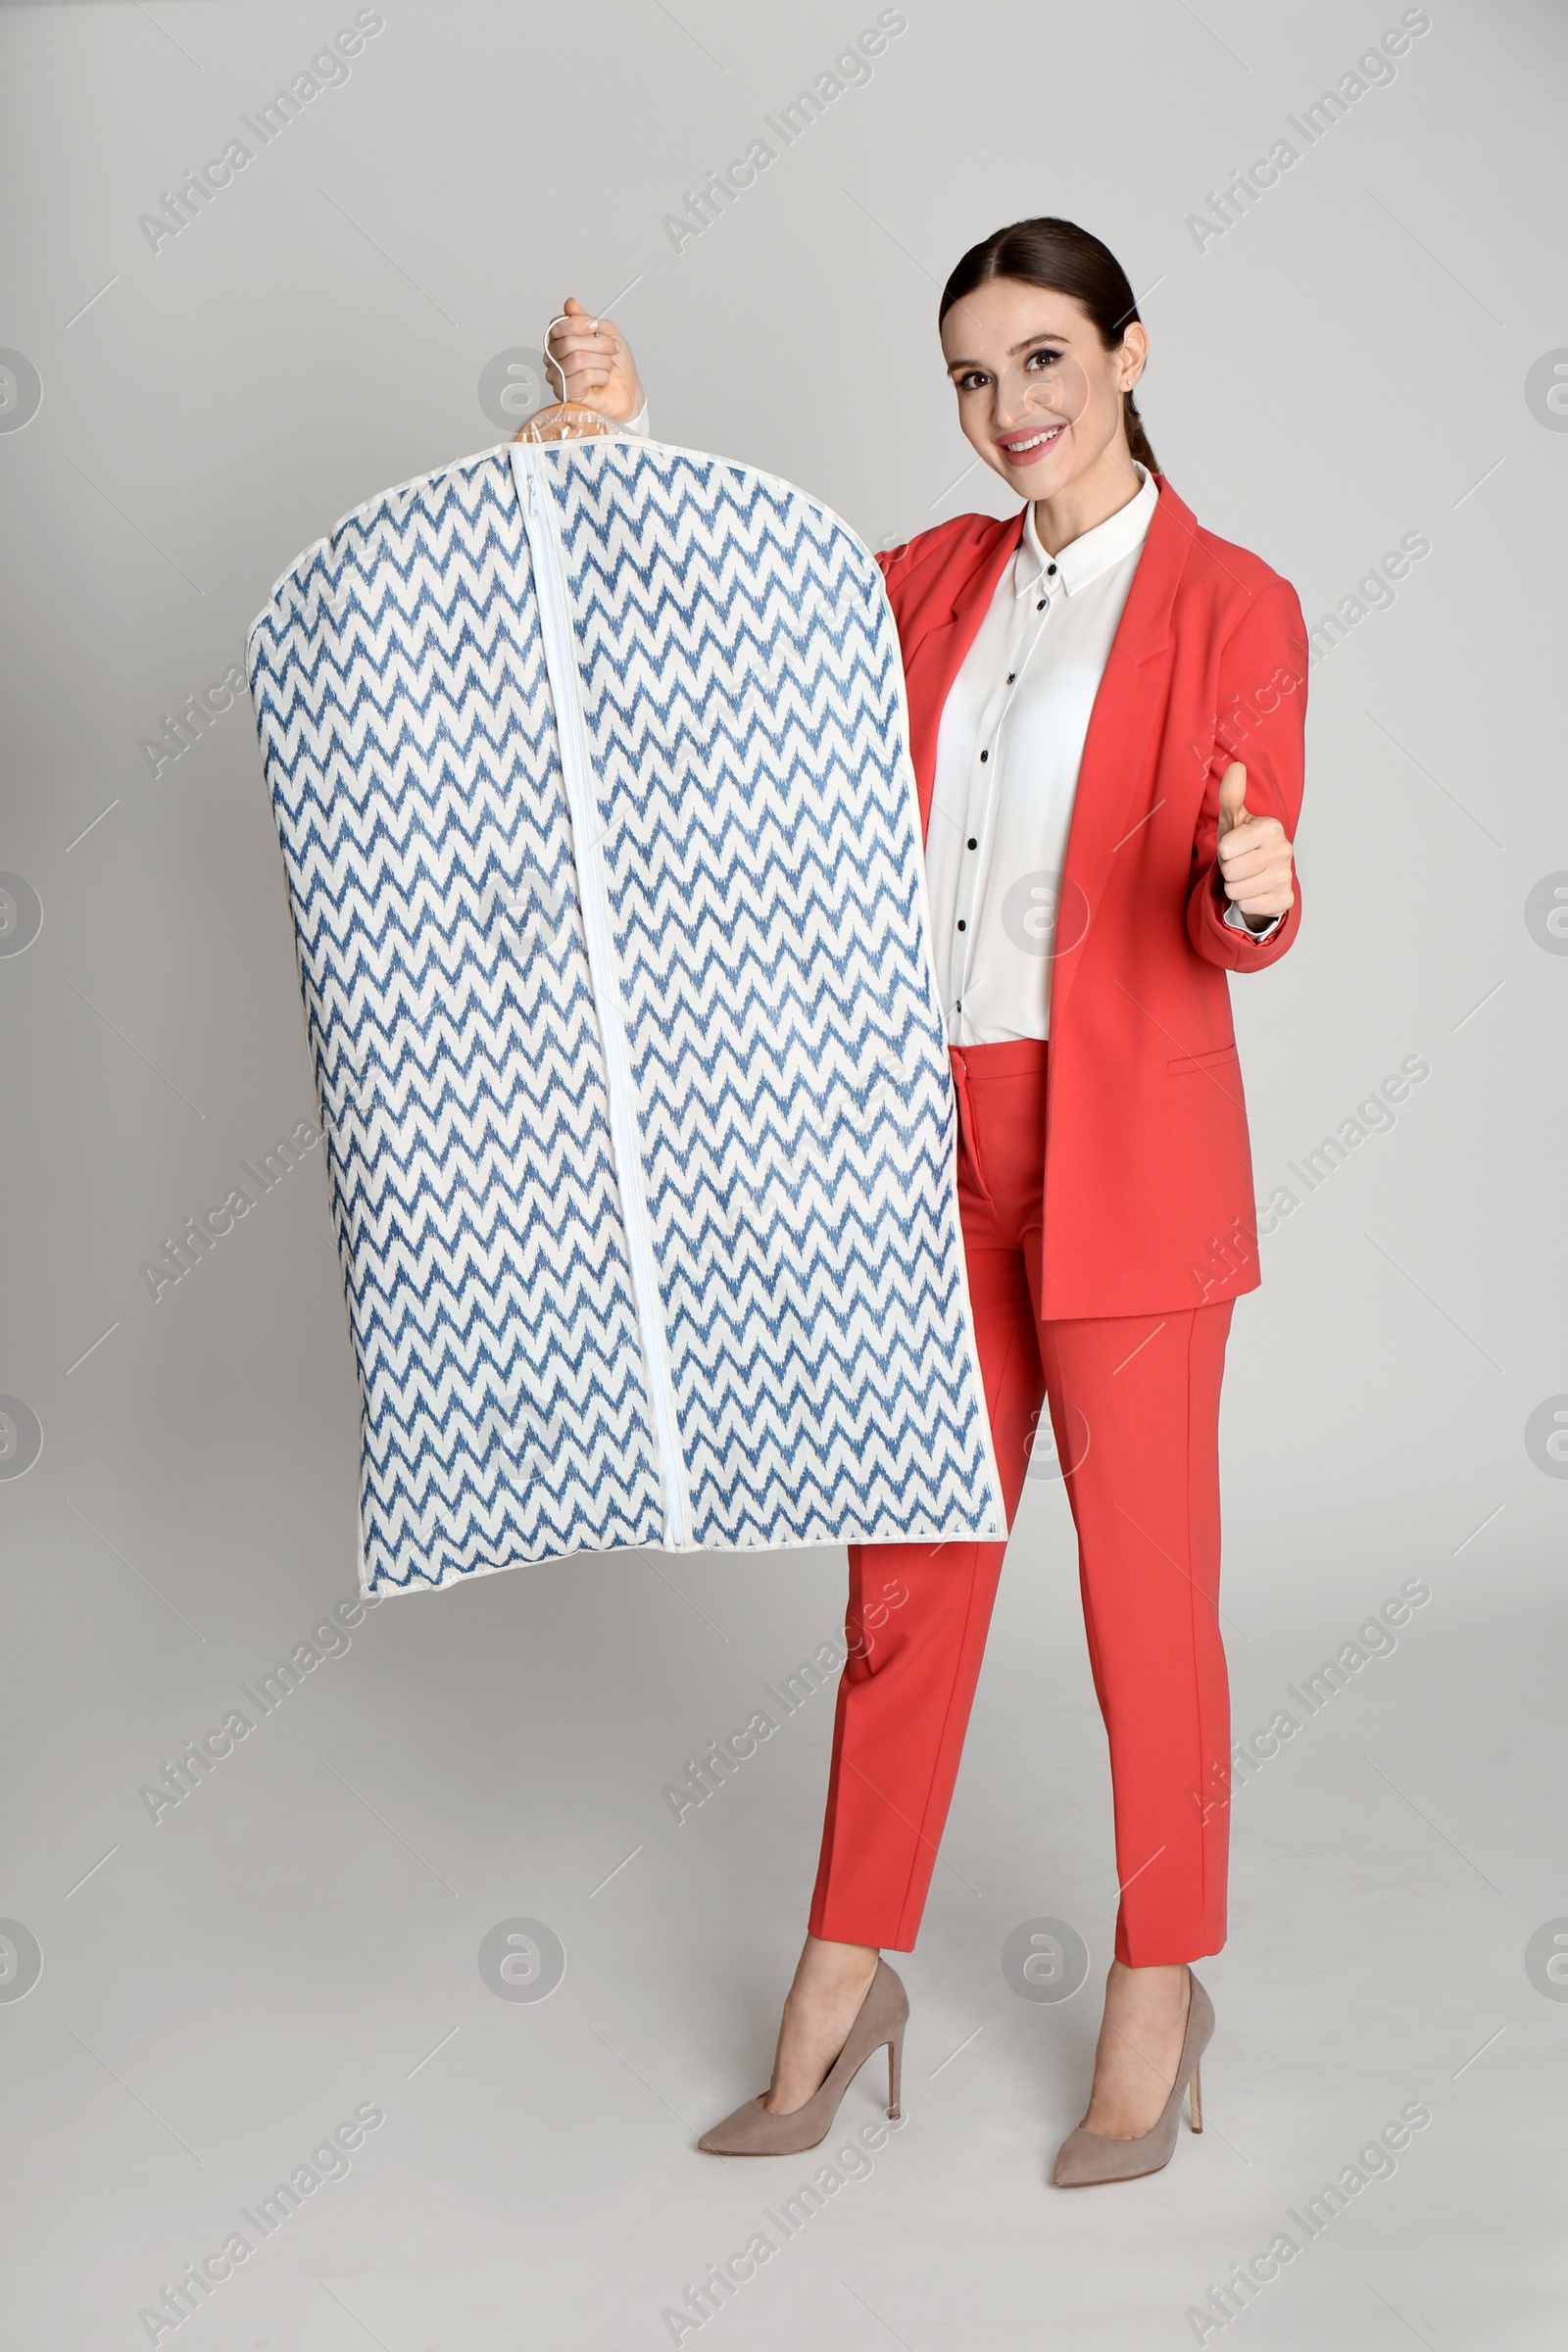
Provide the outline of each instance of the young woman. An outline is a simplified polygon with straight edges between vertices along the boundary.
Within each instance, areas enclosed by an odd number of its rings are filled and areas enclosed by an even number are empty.
[[[940,339],[964,436],[1024,506],[1007,521],[964,514],[879,558],[901,637],[936,949],[959,1114],[957,1196],[988,1406],[1012,1525],[1044,1396],[1074,1519],[1091,1667],[1109,1739],[1120,1903],[1089,2108],[1054,2162],[1058,2185],[1136,2176],[1169,2160],[1186,2088],[1200,2129],[1197,2068],[1213,2013],[1188,1963],[1225,1941],[1230,1735],[1219,1618],[1218,1406],[1232,1303],[1259,1282],[1248,1132],[1225,976],[1276,962],[1299,927],[1292,843],[1301,796],[1306,636],[1294,590],[1257,558],[1201,528],[1157,467],[1133,398],[1148,347],[1127,276],[1103,244],[1070,222],[1041,218],[1003,228],[963,255],[940,298]],[[957,1768],[1004,1544],[852,1546],[848,1663],[840,1683],[821,1856],[805,1947],[786,2000],[770,2087],[701,2140],[717,2153],[795,2153],[825,2137],[848,2080],[874,2049],[897,2052],[907,2003],[881,1951],[912,1949]],[[625,339],[572,302],[550,339],[568,396],[639,431],[647,410]],[[876,1611],[891,1575],[908,1597]]]

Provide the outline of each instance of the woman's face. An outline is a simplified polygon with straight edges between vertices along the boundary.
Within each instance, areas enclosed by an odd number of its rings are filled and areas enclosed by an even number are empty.
[[[963,431],[980,456],[1021,498],[1054,499],[1119,446],[1126,456],[1121,395],[1138,381],[1148,350],[1143,326],[1133,322],[1116,350],[1106,351],[1087,311],[1072,297],[1007,278],[996,278],[954,303],[942,324],[941,339]]]

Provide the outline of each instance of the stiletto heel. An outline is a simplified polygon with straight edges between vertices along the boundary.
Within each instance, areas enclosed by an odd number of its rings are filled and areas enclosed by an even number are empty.
[[[824,2081],[810,2099],[787,2114],[773,2114],[761,2107],[760,2093],[703,2135],[697,2144],[702,2151],[728,2155],[796,2155],[820,2143],[830,2132],[844,2094],[864,2062],[886,2043],[889,2060],[889,2119],[898,2121],[903,2033],[908,2012],[906,1992],[898,1975],[880,1958],[851,2030]]]
[[[1203,1988],[1189,1968],[1190,1994],[1186,2027],[1174,2082],[1162,2113],[1149,2132],[1119,2140],[1078,2128],[1060,2144],[1051,2178],[1054,2186],[1082,2185],[1140,2177],[1162,2168],[1172,2156],[1179,2130],[1183,2092],[1190,2093],[1191,2127],[1195,2132],[1202,2131],[1199,2062],[1211,2037],[1215,2022],[1212,2004]]]

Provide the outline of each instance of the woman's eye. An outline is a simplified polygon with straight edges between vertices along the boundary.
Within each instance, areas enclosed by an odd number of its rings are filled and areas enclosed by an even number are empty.
[[[1037,360],[1044,366],[1053,365],[1062,356],[1054,351],[1047,350],[1039,350],[1030,355],[1030,359],[1025,366],[1032,366]]]
[[[957,388],[961,391],[971,391],[979,388],[990,379],[981,371],[968,371],[957,379]]]

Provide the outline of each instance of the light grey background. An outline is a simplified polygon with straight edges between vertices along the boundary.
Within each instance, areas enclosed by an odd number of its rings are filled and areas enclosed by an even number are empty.
[[[910,1990],[906,2128],[687,2343],[1145,2347],[1196,2341],[1188,2312],[1409,2101],[1433,2112],[1404,2153],[1214,2340],[1271,2348],[1538,2345],[1559,2327],[1562,2007],[1540,1958],[1540,1930],[1567,1922],[1559,1587],[1568,1488],[1525,1427],[1568,1383],[1562,1305],[1562,956],[1525,904],[1568,859],[1559,730],[1564,433],[1526,376],[1568,342],[1562,188],[1563,18],[1547,6],[1433,0],[1430,30],[1241,221],[1200,248],[1187,219],[1401,16],[1367,0],[1177,0],[1004,11],[909,0],[906,30],[718,221],[676,253],[662,220],[876,17],[839,0],[510,7],[389,1],[365,52],[177,238],[150,251],[137,220],[352,19],[352,8],[161,5],[0,14],[0,176],[10,251],[0,340],[37,369],[42,406],[1,441],[7,711],[0,863],[37,894],[42,929],[1,963],[8,1214],[0,1387],[38,1418],[42,1454],[0,1492],[6,1562],[4,1914],[37,1939],[42,1977],[1,2010],[11,2352],[146,2343],[140,2314],[363,2101],[386,2120],[176,2333],[215,2352],[530,2352],[668,2344],[665,2311],[875,2110],[870,2069],[816,2157],[752,2168],[693,2154],[694,2135],[762,2082],[813,1869],[832,1698],[824,1690],[680,1827],[662,1791],[840,1624],[841,1559],[575,1560],[381,1607],[157,1827],[138,1791],[354,1590],[356,1390],[318,1153],[156,1305],[137,1268],[314,1104],[277,848],[244,701],[154,780],[139,744],[228,666],[283,564],[368,493],[497,439],[475,388],[495,354],[533,346],[568,290],[626,326],[663,436],[776,468],[889,542],[1002,493],[966,463],[934,339],[938,285],[964,247],[1007,219],[1054,210],[1091,225],[1126,262],[1152,340],[1142,404],[1159,460],[1201,519],[1284,570],[1315,622],[1408,532],[1432,551],[1312,671],[1300,945],[1235,995],[1261,1199],[1406,1055],[1431,1075],[1264,1243],[1265,1287],[1237,1309],[1224,1414],[1227,1637],[1243,1736],[1411,1577],[1432,1598],[1235,1798],[1232,1940],[1202,1971],[1218,2007],[1203,2134],[1153,2180],[1078,2198],[1044,2186],[1054,2145],[1082,2112],[1114,1905],[1107,1783],[1060,1484],[1030,1482]],[[1061,2005],[1018,1999],[1000,1967],[1007,1935],[1041,1915],[1069,1921],[1092,1955],[1087,1987]],[[566,1976],[543,2003],[495,1998],[478,1948],[516,1917],[561,1937]],[[0,1945],[0,1997],[25,1982],[26,1944]]]

